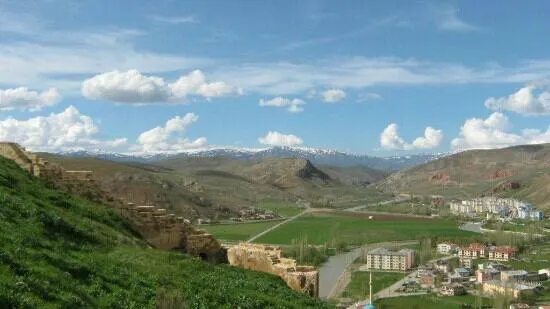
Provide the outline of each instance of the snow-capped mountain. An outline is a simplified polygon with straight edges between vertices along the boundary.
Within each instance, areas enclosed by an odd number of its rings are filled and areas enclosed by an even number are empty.
[[[446,153],[428,154],[417,154],[402,156],[381,157],[348,153],[332,150],[301,147],[274,147],[253,149],[225,147],[222,148],[196,149],[178,153],[156,153],[152,154],[142,153],[125,153],[103,152],[99,150],[89,151],[62,152],[57,154],[72,157],[94,157],[107,160],[131,162],[154,162],[160,160],[172,158],[201,157],[229,157],[235,159],[260,159],[268,157],[297,157],[310,160],[314,164],[320,165],[347,166],[365,166],[376,169],[390,171],[395,171],[404,169],[431,161],[447,155]]]

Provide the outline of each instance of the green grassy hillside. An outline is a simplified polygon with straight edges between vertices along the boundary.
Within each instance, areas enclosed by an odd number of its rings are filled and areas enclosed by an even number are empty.
[[[132,232],[131,228],[111,209],[72,197],[48,187],[47,183],[30,177],[10,161],[0,158],[0,308],[6,309],[15,308],[179,308],[330,308],[327,304],[290,290],[280,278],[261,273],[247,271],[226,265],[211,265],[177,252],[167,252],[151,249]]]

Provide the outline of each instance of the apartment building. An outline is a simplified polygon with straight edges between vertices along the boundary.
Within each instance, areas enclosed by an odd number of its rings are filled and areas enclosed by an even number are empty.
[[[412,268],[414,264],[415,251],[408,249],[403,249],[398,251],[394,251],[383,248],[377,248],[367,252],[367,269],[394,270],[400,271],[404,271],[408,270]]]
[[[508,261],[516,256],[517,251],[518,250],[509,246],[497,246],[499,247],[495,247],[489,248],[488,253],[488,258],[489,260],[502,261]]]
[[[460,258],[474,259],[483,258],[487,257],[487,248],[485,245],[477,243],[473,243],[468,246],[469,247],[460,248],[458,252]]]
[[[492,295],[509,295],[515,298],[519,298],[523,294],[534,291],[534,287],[528,285],[511,282],[495,281],[489,281],[483,284],[482,289],[484,293]]]
[[[459,246],[453,243],[441,243],[437,244],[437,252],[441,254],[454,254],[458,252]]]

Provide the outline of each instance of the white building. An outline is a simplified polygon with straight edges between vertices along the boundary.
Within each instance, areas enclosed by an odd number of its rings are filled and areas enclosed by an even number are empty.
[[[437,252],[441,254],[454,254],[458,252],[459,246],[453,243],[441,243],[437,244]]]
[[[414,250],[407,249],[403,249],[398,251],[391,251],[385,248],[377,248],[367,252],[367,269],[393,270],[404,271],[411,269],[414,263],[414,258],[415,254]]]

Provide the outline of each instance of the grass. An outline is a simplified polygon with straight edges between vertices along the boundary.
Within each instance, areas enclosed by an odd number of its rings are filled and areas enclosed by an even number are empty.
[[[405,308],[412,309],[461,309],[461,305],[468,304],[474,306],[476,302],[475,296],[468,295],[460,296],[455,296],[441,297],[434,295],[420,295],[418,296],[410,296],[382,299],[374,302],[377,309],[401,309]],[[483,298],[483,304],[489,305],[491,303],[489,299]]]
[[[354,244],[360,244],[402,240],[418,239],[423,236],[430,235],[456,237],[469,236],[474,234],[460,230],[453,221],[433,219],[412,219],[404,218],[387,220],[383,219],[378,219],[369,220],[347,216],[325,215],[316,214],[303,216],[278,228],[256,240],[260,243],[283,244],[290,244],[293,239],[307,239],[310,244],[320,245],[328,243],[336,247],[339,243]]]
[[[259,222],[247,223],[223,224],[205,225],[200,225],[201,228],[206,230],[220,240],[235,241],[244,241],[276,224],[280,223],[280,219],[276,221]]]
[[[273,201],[263,201],[258,204],[258,207],[263,209],[270,210],[279,215],[285,217],[291,217],[298,214],[304,210],[297,207],[296,204],[287,202]]]
[[[355,271],[352,275],[351,281],[343,293],[341,297],[349,297],[355,300],[360,300],[368,298],[369,286],[369,272]],[[404,273],[390,272],[373,272],[372,279],[372,293],[374,294],[381,290],[390,286],[405,277]]]
[[[49,184],[29,176],[10,161],[0,158],[0,308],[6,309],[59,308],[129,309],[208,308],[331,308],[328,304],[291,290],[281,279],[275,276],[224,265],[212,265],[178,252],[168,252],[149,248],[113,210],[54,190]]]

